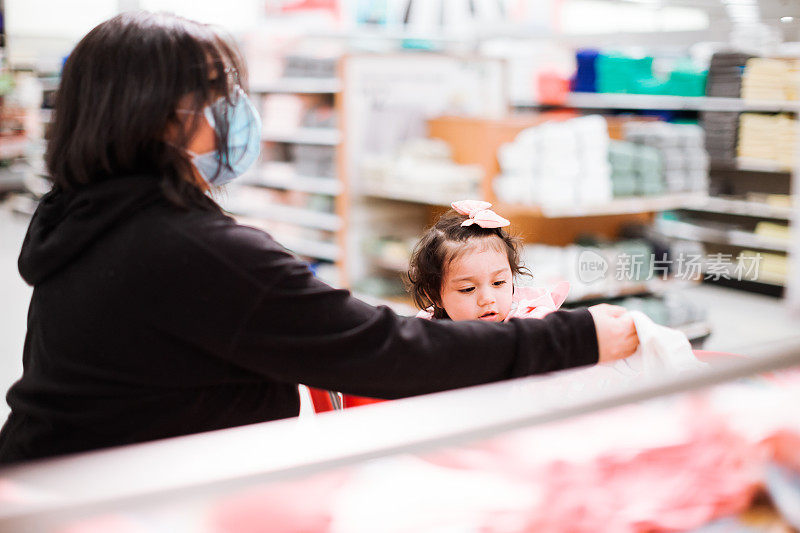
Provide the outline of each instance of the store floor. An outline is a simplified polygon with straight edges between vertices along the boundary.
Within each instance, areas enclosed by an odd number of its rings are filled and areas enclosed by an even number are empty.
[[[702,285],[687,289],[684,294],[689,298],[707,309],[712,333],[705,343],[703,349],[746,354],[753,348],[768,342],[800,337],[800,330],[797,326],[797,317],[791,318],[780,299],[738,291],[731,289]],[[16,260],[28,221],[25,217],[14,214],[0,204],[0,392],[4,395],[10,385],[20,376],[22,371],[21,354],[24,341],[26,316],[31,290],[20,278],[16,266]],[[0,404],[0,422],[6,419],[8,407],[3,400]]]

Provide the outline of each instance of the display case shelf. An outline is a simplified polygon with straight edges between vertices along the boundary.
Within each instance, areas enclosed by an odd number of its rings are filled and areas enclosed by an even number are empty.
[[[800,111],[800,102],[792,101],[766,101],[746,100],[739,98],[709,97],[693,97],[666,95],[652,95],[617,93],[570,93],[560,107],[568,107],[588,109],[668,110],[684,111],[771,112],[790,112],[794,113]],[[527,101],[518,100],[512,104],[517,107],[540,107],[546,105],[533,100]]]
[[[250,87],[250,91],[254,93],[278,93],[301,94],[333,94],[338,93],[341,89],[341,81],[335,78],[289,77],[285,78],[279,78],[271,82],[254,84]]]
[[[337,146],[340,142],[341,138],[341,134],[339,130],[332,128],[297,128],[299,129],[288,131],[266,131],[262,132],[262,140],[268,142],[320,145],[329,146]]]
[[[709,197],[707,202],[704,205],[687,208],[691,210],[705,212],[737,215],[761,218],[767,218],[783,220],[790,220],[792,216],[792,207],[775,206],[762,202],[716,197]]]
[[[343,188],[340,182],[335,178],[294,175],[285,176],[271,173],[268,169],[257,169],[242,177],[242,183],[245,184],[285,190],[291,190],[323,195],[334,196],[340,194]]]
[[[503,203],[495,203],[495,209],[508,217],[519,216],[532,216],[546,218],[563,218],[586,217],[654,212],[705,205],[709,197],[704,193],[679,193],[666,195],[617,198],[605,203],[558,206],[543,206]],[[437,206],[449,206],[452,200],[462,197],[464,193],[452,194],[431,193],[419,188],[389,188],[368,184],[364,189],[365,196]]]
[[[735,230],[727,230],[705,227],[681,221],[667,220],[659,220],[655,229],[665,237],[745,248],[753,248],[761,250],[787,253],[789,249],[789,243],[785,241],[766,237],[750,232]]]
[[[254,218],[269,221],[288,223],[299,226],[337,232],[342,226],[342,221],[339,215],[298,207],[271,203],[267,204],[255,205],[233,199],[223,203],[222,207],[231,214],[249,218]]]
[[[328,242],[317,241],[306,239],[286,237],[282,237],[278,241],[287,248],[297,254],[302,256],[334,262],[339,260],[341,256],[339,246],[334,243]]]

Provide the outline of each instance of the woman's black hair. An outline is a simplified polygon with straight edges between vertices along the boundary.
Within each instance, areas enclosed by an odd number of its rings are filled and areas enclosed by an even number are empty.
[[[476,224],[460,226],[468,217],[460,214],[451,209],[443,214],[433,226],[427,230],[413,250],[405,281],[416,305],[421,309],[433,308],[433,319],[445,319],[449,317],[441,304],[441,290],[447,266],[464,252],[471,241],[493,237],[499,238],[508,258],[510,268],[514,276],[531,274],[521,263],[519,253],[521,239],[510,234],[501,228],[484,228]]]
[[[162,191],[172,203],[184,207],[218,208],[195,183],[192,162],[184,148],[199,126],[205,106],[222,95],[229,99],[235,85],[246,86],[244,64],[234,44],[212,27],[170,14],[139,11],[121,14],[98,25],[77,44],[65,63],[55,101],[53,121],[49,130],[46,163],[50,178],[57,189],[72,190],[86,185],[120,176],[152,173],[160,178]],[[226,142],[228,125],[225,116],[215,116],[217,149],[225,155],[229,151]],[[188,127],[181,126],[176,111],[183,98],[181,107],[189,113]],[[167,143],[166,136],[168,128],[176,133]]]

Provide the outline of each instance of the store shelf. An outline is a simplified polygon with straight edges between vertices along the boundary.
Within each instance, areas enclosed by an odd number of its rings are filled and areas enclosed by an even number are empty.
[[[775,161],[749,158],[737,158],[734,162],[730,163],[711,160],[711,171],[729,171],[785,174],[789,175],[793,170]]]
[[[744,248],[754,248],[769,251],[776,251],[785,253],[789,251],[789,242],[765,237],[753,233],[735,230],[725,230],[700,226],[685,222],[664,219],[657,221],[656,230],[666,237],[694,241],[726,245]]]
[[[583,304],[590,302],[598,302],[627,297],[642,295],[661,295],[671,290],[691,285],[695,282],[672,279],[662,279],[658,277],[654,277],[653,279],[640,282],[621,282],[615,287],[605,289],[601,292],[589,293],[584,293],[577,296],[570,294],[564,304],[569,306]]]
[[[759,279],[758,280],[736,279],[731,279],[721,278],[717,280],[710,279],[703,282],[707,284],[750,292],[778,298],[783,297],[785,292],[785,283]]]
[[[785,277],[776,276],[776,275],[767,274],[760,272],[757,279],[747,280],[741,280],[746,282],[755,283],[777,287],[785,287],[786,283]]]
[[[418,183],[412,184],[406,184],[399,181],[390,187],[373,183],[364,183],[362,190],[362,194],[367,197],[392,200],[436,206],[449,206],[453,199],[463,197],[462,194],[453,194],[431,193]]]
[[[269,142],[322,145],[331,146],[336,146],[340,143],[341,137],[341,132],[333,128],[300,128],[293,131],[268,131],[262,132],[262,140]]]
[[[402,273],[408,271],[409,261],[395,261],[377,256],[372,256],[369,263],[379,268],[393,272]]]
[[[25,189],[24,182],[24,174],[12,171],[7,168],[0,168],[0,193],[8,191],[23,190]]]
[[[14,136],[12,137],[0,137],[0,160],[11,159],[25,155],[26,150],[29,144],[27,137],[21,136]]]
[[[702,111],[719,111],[742,112],[748,111],[761,112],[800,112],[800,102],[786,101],[758,101],[735,98],[711,97],[691,97],[664,95],[652,95],[609,93],[570,93],[562,107],[568,107],[590,109],[669,110]],[[544,104],[533,101],[515,101],[512,105],[519,107],[539,107]]]
[[[528,215],[549,218],[583,217],[605,215],[632,214],[646,212],[654,212],[701,205],[707,202],[708,196],[704,193],[680,193],[660,196],[620,198],[604,203],[581,205],[555,206],[527,206],[515,204],[499,204],[496,208],[506,216]]]
[[[314,177],[310,176],[292,175],[289,176],[270,173],[269,169],[258,169],[242,177],[243,184],[260,186],[279,189],[298,191],[331,196],[335,196],[341,193],[342,188],[341,184],[336,178]]]
[[[247,226],[258,228],[271,234],[275,240],[289,250],[299,255],[306,257],[334,262],[340,258],[341,253],[338,245],[332,242],[326,242],[280,235],[273,233],[269,222],[262,217],[253,217],[237,215],[235,217],[238,223]]]
[[[378,29],[360,27],[354,30],[338,31],[324,31],[314,32],[314,37],[353,40],[396,40],[419,41],[429,41],[437,43],[454,43],[475,42],[487,38],[508,35],[508,29],[503,25],[504,31],[496,30],[477,33],[479,30],[464,32],[454,32],[412,31],[400,29],[376,28]],[[525,35],[530,36],[530,29]]]
[[[730,245],[746,248],[756,248],[760,249],[784,252],[789,252],[789,242],[760,236],[754,233],[735,230],[728,233]]]
[[[249,90],[254,93],[286,93],[309,94],[331,94],[338,93],[341,89],[341,84],[340,80],[333,78],[302,78],[281,78],[268,83],[252,85]]]
[[[790,174],[792,169],[776,161],[763,159],[749,158],[741,157],[736,159],[735,169],[740,171],[759,172],[786,174]]]
[[[51,123],[54,115],[54,110],[51,108],[41,108],[40,111],[40,118],[43,124],[47,125]]]
[[[499,203],[495,204],[495,209],[506,217],[515,216],[535,216],[547,218],[586,217],[592,216],[628,214],[660,211],[704,205],[709,198],[705,193],[682,193],[661,196],[620,198],[605,203],[582,205],[556,206],[539,206]],[[369,184],[364,187],[364,194],[369,197],[387,199],[438,206],[449,206],[453,198],[462,197],[464,193],[456,194],[431,193],[421,188],[388,189]]]
[[[222,202],[222,207],[231,214],[241,216],[291,224],[299,226],[332,231],[337,231],[342,227],[341,217],[331,213],[326,213],[304,208],[275,204],[266,204],[254,205],[234,199]]]
[[[402,316],[416,316],[418,310],[413,304],[412,300],[408,296],[392,297],[379,297],[354,290],[353,296],[373,306],[387,306],[396,313]]]
[[[296,238],[284,237],[280,237],[275,239],[288,249],[302,256],[334,262],[340,259],[341,254],[339,248],[335,243]]]
[[[790,220],[792,216],[792,208],[788,207],[773,206],[762,202],[714,197],[709,197],[707,203],[701,206],[687,208],[696,211],[738,215],[762,218],[768,218],[784,220]]]

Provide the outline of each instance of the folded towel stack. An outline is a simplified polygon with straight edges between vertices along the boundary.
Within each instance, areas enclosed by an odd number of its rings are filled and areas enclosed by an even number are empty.
[[[738,141],[738,157],[749,162],[765,162],[778,165],[785,168],[793,168],[795,161],[795,148],[797,144],[797,120],[786,114],[771,115],[754,113],[743,113],[740,118]]]
[[[797,99],[798,85],[798,70],[797,61],[791,60],[760,58],[752,58],[747,61],[742,80],[742,98],[749,100],[792,100]]]
[[[734,112],[703,112],[701,116],[701,120],[705,133],[706,141],[705,146],[710,159],[715,163],[723,165],[732,165],[735,161],[736,155],[736,148],[739,119],[739,114]]]
[[[735,52],[719,52],[712,55],[706,85],[706,96],[740,98],[743,69],[748,59],[754,57],[750,54]]]
[[[612,188],[610,178],[610,166],[607,159],[609,140],[607,123],[601,115],[592,115],[561,122],[550,122],[521,131],[513,142],[502,145],[497,153],[502,173],[493,182],[496,195],[503,202],[556,206],[582,205],[606,202],[612,198]]]
[[[709,158],[705,148],[705,137],[703,129],[694,124],[673,124],[661,122],[629,122],[624,129],[625,140],[651,148],[657,152],[658,158],[651,153],[644,152],[639,171],[640,190],[644,195],[645,191],[660,192],[665,188],[668,192],[694,191],[707,191]]]

